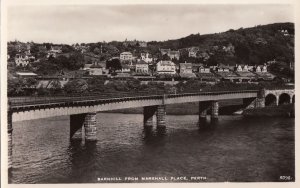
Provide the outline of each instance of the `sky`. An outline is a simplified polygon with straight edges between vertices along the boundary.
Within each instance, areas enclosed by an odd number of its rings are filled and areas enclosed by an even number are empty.
[[[115,40],[120,41],[128,40],[157,41],[161,41],[180,38],[197,33],[204,34],[224,32],[230,29],[234,29],[250,27],[279,22],[295,22],[293,7],[289,5],[221,5],[193,5],[34,5],[12,6],[8,7],[7,12],[8,21],[7,25],[8,41],[17,40],[25,42],[32,41],[40,43],[46,42],[72,44],[75,43],[84,43],[105,41],[107,42]]]

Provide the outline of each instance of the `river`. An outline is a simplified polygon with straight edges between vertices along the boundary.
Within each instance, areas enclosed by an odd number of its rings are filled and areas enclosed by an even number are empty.
[[[97,113],[98,142],[91,143],[69,142],[69,117],[66,116],[13,123],[13,168],[10,175],[10,183],[91,183],[114,182],[188,182],[192,181],[201,182],[221,182],[226,181],[241,182],[282,181],[284,177],[288,177],[290,181],[294,181],[295,168],[294,164],[295,158],[294,129],[295,119],[289,118],[247,118],[240,116],[220,116],[219,121],[213,124],[207,123],[206,128],[198,128],[198,116],[194,115],[167,116],[167,126],[166,130],[144,130],[142,123],[144,117],[140,114]]]

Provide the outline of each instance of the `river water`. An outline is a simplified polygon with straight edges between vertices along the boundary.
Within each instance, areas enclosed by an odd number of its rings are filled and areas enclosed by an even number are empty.
[[[280,181],[288,179],[294,182],[294,155],[294,128],[295,120],[291,118],[245,118],[241,116],[221,116],[217,123],[207,123],[205,128],[197,126],[198,116],[193,115],[179,116],[167,115],[167,130],[145,130],[142,125],[143,115],[131,114],[101,113],[97,115],[98,142],[94,143],[69,142],[69,117],[66,116],[13,123],[13,167],[10,177],[11,183],[91,183],[114,182],[188,182],[192,181],[203,182],[236,181],[240,182],[259,181]]]

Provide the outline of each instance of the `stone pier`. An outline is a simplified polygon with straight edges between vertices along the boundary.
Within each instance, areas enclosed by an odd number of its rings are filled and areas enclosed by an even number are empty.
[[[218,119],[219,113],[219,105],[218,101],[212,101],[211,105],[212,104],[211,114],[211,118],[212,120],[217,119]]]
[[[203,101],[199,102],[199,122],[201,122],[205,120],[206,121],[207,116],[207,112],[210,107],[210,101]]]
[[[265,107],[265,93],[266,93],[265,89],[260,89],[258,93],[258,95],[255,101],[255,108],[261,108]]]
[[[7,121],[8,119],[7,123],[8,127],[7,126],[8,136],[8,169],[9,171],[12,167],[12,161],[13,145],[12,134],[13,130],[12,125],[12,114],[9,110],[8,112],[8,117]]]
[[[85,140],[88,141],[96,141],[97,139],[97,134],[96,136],[97,132],[96,119],[96,113],[87,113],[85,119],[84,123],[85,133]]]
[[[78,140],[95,141],[97,140],[96,135],[97,131],[96,122],[96,113],[87,113],[85,114],[81,114],[71,115],[70,118],[70,139],[73,140]]]
[[[145,127],[149,127],[153,126],[153,117],[157,109],[157,106],[146,106],[142,109],[144,110],[143,115],[144,113],[144,125]]]
[[[160,105],[158,106],[157,107],[157,113],[156,111],[157,115],[156,113],[157,119],[157,127],[165,127],[166,125],[165,126],[166,122],[165,120],[166,116],[165,105]]]

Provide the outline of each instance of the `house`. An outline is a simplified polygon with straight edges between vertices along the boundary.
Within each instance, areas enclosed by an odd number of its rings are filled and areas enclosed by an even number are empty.
[[[152,55],[147,52],[148,53],[141,53],[141,59],[147,63],[152,63],[153,60]]]
[[[91,75],[106,75],[108,74],[108,70],[103,67],[104,66],[98,65],[93,65],[91,66],[90,66],[88,70],[90,76]]]
[[[235,50],[234,46],[230,43],[229,42],[228,46],[223,46],[222,50],[223,48],[223,52],[224,51],[228,53],[234,53],[235,51]]]
[[[199,63],[192,63],[192,71],[195,73],[199,72],[199,68],[203,66],[203,64]]]
[[[171,60],[174,59],[175,59],[179,60],[180,56],[180,52],[178,51],[170,51],[167,55],[169,56]]]
[[[176,68],[175,64],[171,61],[159,61],[156,65],[156,70],[158,74],[176,74]]]
[[[160,49],[161,54],[162,56],[166,54],[168,55],[171,50],[172,49]]]
[[[190,47],[192,48],[188,48],[188,52],[189,52],[188,56],[191,57],[195,57],[196,58],[197,57],[197,53],[199,50],[199,48],[195,47]]]
[[[236,69],[237,72],[249,72],[250,69],[249,69],[248,65],[236,65],[235,69]]]
[[[199,67],[199,73],[211,73],[210,68],[208,67],[203,66]]]
[[[147,73],[147,75],[149,71],[149,67],[148,63],[142,60],[138,62],[137,63],[135,67],[136,68],[135,71],[137,73]]]
[[[259,65],[255,68],[255,72],[261,73],[259,72],[266,73],[267,71],[267,66],[265,65]]]
[[[56,55],[57,53],[49,51],[50,52],[48,52],[46,57],[48,58],[51,57],[56,58],[58,56]]]
[[[202,61],[207,61],[210,57],[208,53],[206,52],[198,52],[198,57],[202,59],[204,60]]]
[[[139,46],[140,47],[147,47],[147,42],[141,41],[138,42]]]
[[[131,52],[122,52],[120,55],[120,60],[123,61],[131,61],[133,58],[133,56]]]
[[[281,33],[285,36],[289,36],[289,34],[288,30],[280,30]]]
[[[192,64],[193,63],[188,63],[184,62],[186,63],[180,63],[180,73],[189,74],[193,73]]]
[[[219,72],[230,72],[230,67],[228,66],[223,65],[219,65],[218,67],[217,65],[216,71]]]
[[[122,68],[120,70],[116,70],[117,73],[130,73],[131,71],[130,66],[126,65],[122,65]]]
[[[269,61],[268,60],[267,65],[275,64],[276,62],[275,58],[274,60]]]
[[[62,47],[60,46],[51,46],[50,52],[57,53],[62,53]]]
[[[19,66],[27,66],[29,63],[30,62],[28,56],[19,54],[16,54],[15,61],[16,65]]]
[[[62,53],[62,47],[60,46],[51,46],[51,48],[47,53],[47,58],[51,57],[51,56],[55,58],[56,56],[57,58],[57,54]]]

